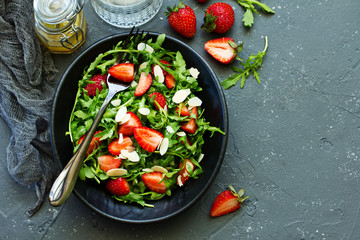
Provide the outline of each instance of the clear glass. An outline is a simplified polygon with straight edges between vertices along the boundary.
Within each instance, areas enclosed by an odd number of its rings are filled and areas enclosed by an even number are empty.
[[[86,38],[86,21],[82,9],[85,0],[34,0],[35,31],[40,41],[47,47],[50,52],[60,54],[66,54],[71,53],[74,51],[84,43]]]
[[[144,24],[152,19],[158,12],[162,6],[163,0],[91,0],[92,5],[97,14],[106,22],[114,26],[122,28],[130,28],[134,26],[139,26]]]

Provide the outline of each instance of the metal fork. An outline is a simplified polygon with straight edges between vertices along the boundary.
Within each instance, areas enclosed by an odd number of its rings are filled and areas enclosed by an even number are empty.
[[[49,194],[49,201],[52,206],[58,206],[64,203],[71,193],[74,187],[83,161],[86,155],[88,148],[93,137],[95,133],[97,127],[108,105],[113,97],[119,92],[126,90],[130,85],[130,83],[126,83],[115,79],[108,73],[107,79],[108,93],[94,120],[92,125],[78,149],[63,170],[59,175],[53,184]],[[139,35],[139,30],[133,35],[134,26],[130,32],[126,39],[122,44],[122,48],[126,48],[131,38],[132,38],[136,45],[136,43],[142,40],[143,32]],[[124,52],[120,52],[114,64],[114,65],[127,61],[122,58],[127,58],[129,55],[124,56]]]

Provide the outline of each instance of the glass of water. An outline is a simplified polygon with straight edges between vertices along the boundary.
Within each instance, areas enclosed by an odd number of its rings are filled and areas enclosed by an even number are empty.
[[[151,20],[157,13],[162,6],[163,0],[91,0],[92,5],[97,14],[105,21],[110,24],[122,28],[130,28],[134,26],[139,26]]]

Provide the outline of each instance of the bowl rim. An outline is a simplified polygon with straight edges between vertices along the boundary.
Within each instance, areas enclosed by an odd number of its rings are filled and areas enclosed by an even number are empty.
[[[208,190],[215,179],[219,171],[225,156],[226,148],[228,140],[229,125],[228,118],[228,111],[225,96],[216,74],[207,62],[197,51],[187,44],[180,40],[166,34],[165,42],[168,39],[181,45],[193,53],[205,66],[213,77],[213,82],[219,93],[221,109],[223,109],[224,123],[224,129],[222,129],[225,133],[220,150],[219,157],[219,161],[217,161],[215,168],[205,186],[190,202],[170,214],[160,217],[152,219],[140,220],[127,219],[113,216],[102,211],[93,205],[74,188],[73,192],[84,204],[97,213],[110,219],[122,222],[131,223],[149,223],[162,221],[175,216],[188,209],[198,201]],[[59,90],[65,82],[65,78],[73,67],[74,67],[82,56],[87,54],[92,48],[109,40],[114,39],[121,38],[129,34],[127,32],[123,32],[121,33],[113,34],[98,40],[93,43],[76,56],[72,62],[66,68],[60,79],[55,93],[51,110],[50,123],[50,136],[52,152],[60,171],[64,167],[60,160],[57,149],[54,146],[54,110],[59,97]],[[154,37],[156,37],[163,33],[150,31],[143,31]]]

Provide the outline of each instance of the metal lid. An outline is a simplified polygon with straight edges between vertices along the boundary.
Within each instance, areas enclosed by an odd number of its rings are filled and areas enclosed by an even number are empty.
[[[82,8],[85,0],[34,0],[33,8],[34,6],[34,12],[38,18],[47,23],[52,24],[57,24],[62,22],[66,20],[72,19]]]

